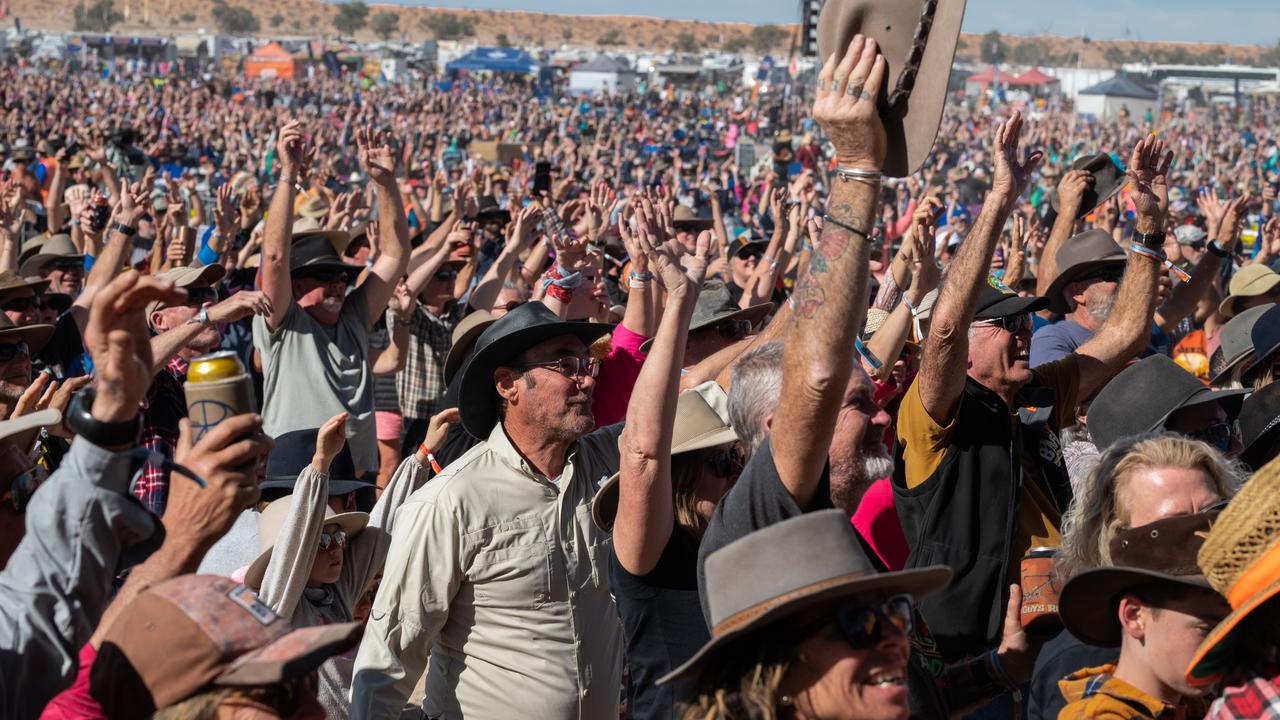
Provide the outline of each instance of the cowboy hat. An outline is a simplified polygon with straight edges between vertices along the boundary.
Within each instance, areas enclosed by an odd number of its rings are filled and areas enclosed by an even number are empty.
[[[470,352],[480,334],[497,320],[486,310],[476,310],[464,318],[454,327],[451,337],[451,345],[442,366],[443,375],[446,385],[450,383],[465,359]]]
[[[672,434],[670,456],[718,446],[737,441],[738,437],[734,431],[698,392],[690,390],[679,395]],[[600,486],[592,502],[592,516],[596,525],[606,532],[611,531],[618,510],[620,473],[614,474]]]
[[[248,587],[256,589],[260,588],[270,561],[277,538],[293,511],[297,496],[292,494],[280,498],[269,504],[260,514],[258,520],[258,534],[261,553],[250,565],[245,575],[244,584]],[[324,519],[321,525],[337,524],[350,539],[363,531],[369,522],[369,514],[362,512],[335,513],[327,503],[324,506]]]
[[[846,513],[834,509],[804,514],[755,531],[710,554],[705,561],[707,604],[712,627],[711,638],[690,660],[657,681],[659,685],[695,676],[703,667],[721,660],[727,654],[741,649],[743,642],[760,630],[804,610],[858,596],[886,597],[906,593],[918,598],[945,587],[952,575],[950,567],[936,566],[880,574],[862,549]]]
[[[1247,309],[1237,314],[1225,323],[1219,335],[1219,350],[1214,352],[1214,358],[1218,358],[1221,351],[1221,360],[1212,367],[1210,385],[1217,386],[1228,380],[1227,376],[1237,367],[1251,359],[1253,354],[1253,345],[1251,337],[1252,328],[1260,316],[1277,305],[1273,304],[1266,304]]]
[[[334,248],[331,238],[325,233],[314,233],[294,240],[291,247],[290,258],[290,271],[296,278],[300,272],[332,271],[347,272],[352,283],[364,267],[343,262],[339,254]]]
[[[474,353],[461,367],[460,404],[462,425],[471,435],[482,439],[488,436],[498,421],[499,399],[494,384],[494,371],[531,347],[547,340],[564,335],[574,335],[588,346],[602,336],[612,331],[613,326],[604,324],[562,321],[544,303],[533,302],[524,304],[509,312],[484,330],[476,341]]]
[[[1242,370],[1241,377],[1247,380],[1270,365],[1274,360],[1276,355],[1280,350],[1280,305],[1272,305],[1256,319],[1252,327],[1250,333],[1253,352],[1253,359]]]
[[[1098,450],[1105,450],[1124,437],[1144,434],[1161,428],[1172,414],[1179,409],[1216,401],[1220,403],[1232,422],[1238,414],[1246,390],[1212,390],[1165,355],[1153,355],[1130,365],[1115,376],[1100,390],[1090,406],[1087,416],[1087,426]]]
[[[177,288],[189,287],[202,280],[211,288],[227,274],[224,266],[217,263],[196,267],[182,266],[174,267],[159,273],[157,277],[172,280]],[[150,315],[162,304],[158,299],[149,303],[146,307],[146,313],[148,324],[150,324]]]
[[[917,171],[931,152],[939,127],[965,7],[965,0],[829,0],[824,4],[818,23],[819,58],[824,60],[834,54],[842,57],[856,32],[875,38],[887,63],[884,88],[877,102],[887,135],[887,154],[882,172],[889,177],[905,177]]]
[[[485,195],[477,198],[477,210],[475,216],[476,220],[485,221],[495,220],[505,223],[510,222],[510,211],[501,208],[496,199],[490,195]]]
[[[1244,401],[1238,418],[1242,443],[1244,448],[1239,457],[1252,468],[1260,467],[1280,454],[1280,381],[1268,385],[1250,394]]]
[[[1118,598],[1143,586],[1159,583],[1185,586],[1193,590],[1211,590],[1210,586],[1196,563],[1196,557],[1219,512],[1212,511],[1197,514],[1176,516],[1159,520],[1143,526],[1118,531],[1110,543],[1112,566],[1087,570],[1070,579],[1062,589],[1059,601],[1060,616],[1066,629],[1087,644],[1099,647],[1120,647],[1122,634],[1117,611]]]
[[[85,255],[76,248],[70,236],[65,234],[57,234],[49,237],[40,244],[38,252],[29,256],[21,262],[18,274],[24,276],[40,275],[40,271],[49,263],[59,260],[70,259],[84,260]]]
[[[1053,313],[1066,314],[1072,310],[1066,294],[1066,286],[1105,268],[1119,268],[1122,272],[1127,261],[1127,255],[1115,242],[1111,235],[1103,230],[1095,228],[1069,238],[1056,255],[1058,274],[1045,292],[1050,301],[1049,308]]]
[[[11,419],[0,421],[0,441],[11,439],[13,443],[25,453],[30,452],[40,428],[50,426],[57,426],[62,420],[62,412],[56,408],[48,408]]]
[[[672,225],[679,230],[686,230],[692,232],[698,232],[703,230],[707,230],[713,227],[714,223],[713,219],[709,218],[704,218],[697,216],[694,210],[684,205],[677,205],[674,210],[672,216]]]
[[[741,309],[734,301],[725,283],[718,279],[704,281],[695,304],[695,308],[690,321],[689,333],[713,327],[721,321],[729,319],[747,319],[754,331],[774,307],[772,303],[764,303]],[[648,353],[655,340],[651,338],[640,345],[640,351]]]
[[[1233,649],[1239,637],[1237,631],[1241,622],[1280,591],[1280,460],[1273,460],[1255,473],[1221,513],[1198,553],[1198,563],[1210,585],[1227,599],[1233,611],[1211,631],[1202,643],[1186,672],[1187,681],[1196,686],[1207,685],[1217,681],[1229,667],[1234,657]]]
[[[329,209],[329,205],[323,198],[317,197],[311,197],[302,203],[297,212],[301,217],[313,219],[317,221],[328,213]]]
[[[981,286],[974,316],[974,320],[990,320],[1044,310],[1049,304],[1047,297],[1035,296],[1021,297],[995,277],[989,275],[987,284]]]
[[[264,481],[258,486],[262,489],[287,489],[292,491],[300,471],[310,464],[315,453],[318,433],[318,427],[282,433],[274,438],[275,445],[268,456]],[[328,495],[341,495],[376,486],[373,482],[357,478],[353,458],[348,444],[344,442],[343,447],[332,460],[328,472]]]
[[[54,325],[48,324],[36,324],[20,326],[15,325],[4,313],[0,313],[0,344],[7,344],[19,342],[25,342],[28,347],[28,354],[33,358],[45,345],[54,332]]]
[[[1082,196],[1080,207],[1076,214],[1076,218],[1083,218],[1121,189],[1128,182],[1124,171],[1107,152],[1081,157],[1071,163],[1070,170],[1084,170],[1094,179],[1093,183],[1087,186]],[[1049,192],[1049,201],[1055,213],[1060,212],[1060,201],[1057,191]]]
[[[1245,299],[1275,294],[1280,286],[1280,275],[1263,263],[1254,263],[1241,268],[1231,279],[1228,285],[1228,296],[1219,304],[1219,313],[1229,318],[1242,311],[1240,301]]]
[[[329,240],[335,254],[342,255],[350,244],[353,237],[351,233],[338,230],[329,230],[320,225],[316,218],[306,217],[301,217],[294,221],[291,230],[291,244],[295,246],[302,241],[317,237],[323,237]]]
[[[11,271],[0,271],[0,299],[12,291],[24,288],[31,288],[37,295],[48,287],[50,281],[42,279],[27,279],[14,274]]]

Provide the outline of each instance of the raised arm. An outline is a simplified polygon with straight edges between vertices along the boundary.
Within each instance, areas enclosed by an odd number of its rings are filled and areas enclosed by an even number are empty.
[[[1156,324],[1165,332],[1170,332],[1187,316],[1194,312],[1198,303],[1217,278],[1223,259],[1229,257],[1239,237],[1241,224],[1244,219],[1245,204],[1248,199],[1247,195],[1241,195],[1226,203],[1223,220],[1219,225],[1218,235],[1211,240],[1223,254],[1214,253],[1213,246],[1204,253],[1191,271],[1191,279],[1174,287],[1167,300],[1156,308],[1154,318]],[[1259,245],[1265,245],[1265,237],[1259,240]]]
[[[208,307],[208,324],[197,322],[186,322],[150,338],[153,361],[153,375],[163,369],[174,356],[209,325],[217,325],[235,322],[253,315],[269,316],[271,309],[269,298],[261,291],[242,290],[233,294],[228,298]]]
[[[501,291],[504,284],[512,274],[521,249],[529,246],[536,235],[536,228],[542,214],[541,208],[534,203],[521,209],[517,215],[514,227],[501,252],[469,295],[469,304],[474,308],[487,310],[492,307]]]
[[[387,320],[390,331],[390,343],[384,350],[370,350],[370,359],[373,375],[378,376],[394,375],[404,369],[407,362],[411,320],[416,303],[415,298],[409,294],[406,283],[402,280],[398,284],[388,304]]]
[[[938,286],[941,272],[934,257],[936,238],[936,220],[942,209],[941,202],[937,198],[927,197],[912,215],[913,222],[904,238],[904,247],[907,251],[906,263],[911,274],[910,286],[902,295],[904,301],[899,303],[891,310],[890,315],[867,343],[868,350],[885,362],[873,373],[877,379],[884,380],[892,373],[894,361],[899,355],[909,337],[918,342],[924,339],[912,337],[914,324],[912,308],[918,306],[923,300],[924,296]]]
[[[287,122],[280,132],[276,148],[281,168],[280,180],[273,194],[265,222],[260,271],[261,287],[271,301],[272,311],[267,317],[267,326],[273,330],[282,324],[293,302],[289,264],[291,250],[293,209],[298,175],[303,169],[305,153],[301,124],[296,120]]]
[[[1148,342],[1156,297],[1156,286],[1162,267],[1162,261],[1135,251],[1130,251],[1125,273],[1119,288],[1114,310],[1097,334],[1077,350],[1080,368],[1079,397],[1088,397],[1139,352]],[[1139,142],[1132,153],[1127,173],[1131,184],[1131,193],[1138,211],[1136,229],[1138,233],[1162,236],[1168,207],[1167,171],[1172,158],[1172,151],[1167,151],[1164,141],[1149,135]],[[1152,251],[1160,254],[1159,243]]]
[[[397,283],[406,271],[410,252],[407,220],[394,174],[395,164],[391,148],[385,137],[379,138],[367,128],[357,130],[355,136],[362,166],[376,186],[381,251],[363,285],[369,314],[367,322],[371,327],[385,310]]]
[[[801,507],[810,505],[824,467],[838,409],[854,365],[854,338],[862,324],[867,304],[869,237],[875,221],[874,211],[880,185],[877,179],[835,181],[828,203],[823,230],[796,284],[789,342],[785,343],[781,402],[772,425],[773,456],[782,483]],[[885,75],[886,62],[875,41],[856,34],[844,55],[834,54],[821,69],[813,114],[834,146],[840,168],[878,173],[882,170],[886,152],[886,133],[875,106]],[[850,85],[863,88],[861,93],[847,94]]]
[[[659,246],[646,230],[640,230],[636,238],[667,291],[667,302],[654,343],[636,381],[628,407],[625,427],[619,441],[621,450],[618,510],[613,531],[614,550],[622,567],[633,575],[645,575],[654,569],[669,541],[674,525],[671,473],[671,444],[679,391],[680,372],[691,318],[710,258],[712,239],[709,231],[699,233],[693,256],[681,261],[684,250],[678,241],[671,240]]]
[[[1083,201],[1083,194],[1094,181],[1092,176],[1083,170],[1071,170],[1065,173],[1057,188],[1059,199],[1059,210],[1043,251],[1037,273],[1037,295],[1045,295],[1057,274],[1056,255],[1066,241],[1071,236],[1076,223],[1076,216]]]
[[[933,311],[927,347],[917,381],[923,406],[933,420],[940,425],[948,425],[956,413],[964,386],[968,360],[968,329],[973,320],[981,288],[986,284],[993,251],[1015,200],[1025,188],[1031,174],[1044,156],[1038,151],[1028,152],[1023,163],[1018,162],[1019,138],[1023,123],[1020,113],[1016,112],[997,128],[995,142],[995,180],[979,215],[952,262],[946,282]]]
[[[137,222],[147,212],[149,200],[149,188],[142,183],[137,183],[121,194],[108,224],[107,240],[88,275],[83,289],[77,297],[69,310],[83,334],[89,318],[91,308],[98,293],[114,279],[121,268],[127,249],[131,247],[133,234],[121,233],[121,228],[136,230]]]

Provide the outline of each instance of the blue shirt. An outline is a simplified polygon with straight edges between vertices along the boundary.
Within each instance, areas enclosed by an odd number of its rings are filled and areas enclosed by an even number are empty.
[[[1073,352],[1093,337],[1094,333],[1069,319],[1045,326],[1036,331],[1032,338],[1030,358],[1030,365],[1034,367],[1060,359]],[[1153,322],[1149,345],[1138,357],[1145,357],[1155,354],[1171,355],[1172,348],[1169,337]]]

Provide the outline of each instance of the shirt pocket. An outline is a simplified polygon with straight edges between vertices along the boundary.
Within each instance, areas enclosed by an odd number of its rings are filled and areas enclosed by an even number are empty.
[[[492,607],[511,608],[539,607],[546,603],[550,592],[550,547],[542,522],[535,517],[504,522],[476,533],[477,546],[470,573],[476,603]]]
[[[576,510],[576,532],[579,537],[579,546],[586,554],[575,578],[578,589],[603,589],[607,591],[609,587],[608,563],[612,552],[612,536],[595,525],[592,515],[592,503],[588,502],[578,506]]]

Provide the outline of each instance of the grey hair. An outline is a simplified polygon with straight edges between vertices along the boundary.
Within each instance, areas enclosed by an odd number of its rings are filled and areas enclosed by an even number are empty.
[[[754,348],[739,358],[732,371],[728,407],[730,422],[735,432],[741,440],[748,457],[752,454],[769,433],[764,419],[776,410],[781,396],[783,369],[783,341],[774,341]]]

